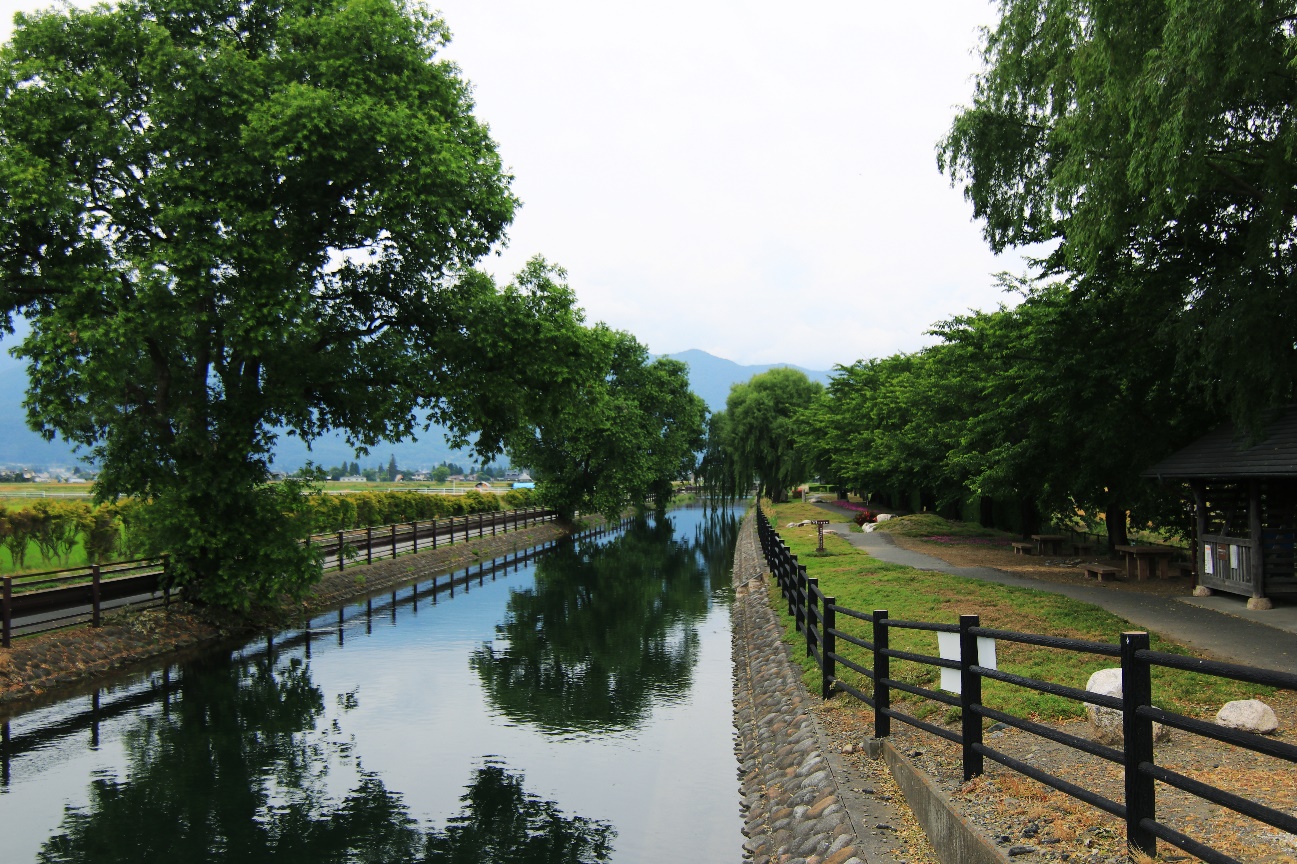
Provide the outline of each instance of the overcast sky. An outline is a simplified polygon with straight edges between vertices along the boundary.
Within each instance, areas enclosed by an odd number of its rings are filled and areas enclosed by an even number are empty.
[[[565,267],[588,317],[631,332],[658,354],[696,347],[744,364],[788,362],[816,369],[923,347],[931,323],[972,308],[992,308],[1005,298],[993,283],[996,271],[1024,269],[1018,256],[995,257],[987,250],[967,203],[936,169],[935,144],[971,95],[979,27],[995,22],[996,4],[973,0],[937,0],[921,3],[668,0],[636,5],[586,0],[443,0],[435,2],[455,36],[448,52],[475,86],[478,116],[489,124],[524,205],[511,229],[509,246],[482,265],[504,279],[537,253]],[[48,7],[48,0],[0,0],[7,40],[14,10]]]

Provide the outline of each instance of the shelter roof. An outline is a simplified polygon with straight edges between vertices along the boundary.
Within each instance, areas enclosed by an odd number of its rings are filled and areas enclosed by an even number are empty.
[[[1142,476],[1160,479],[1249,479],[1297,477],[1297,406],[1289,406],[1267,426],[1262,440],[1250,442],[1245,433],[1232,424],[1224,424],[1161,462],[1142,472]]]

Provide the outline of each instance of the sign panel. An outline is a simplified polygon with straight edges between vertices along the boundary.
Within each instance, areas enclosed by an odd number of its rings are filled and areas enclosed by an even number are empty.
[[[943,659],[960,661],[960,633],[937,633],[939,654]],[[977,664],[988,669],[997,669],[995,640],[987,637],[977,637]],[[962,687],[960,670],[940,668],[940,689],[956,694],[962,693]]]

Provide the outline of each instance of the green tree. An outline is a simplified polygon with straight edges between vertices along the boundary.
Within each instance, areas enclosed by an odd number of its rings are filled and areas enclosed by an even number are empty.
[[[1297,51],[1292,4],[1288,1],[1168,0],[1004,0],[1000,22],[985,37],[983,61],[972,104],[958,114],[939,150],[939,165],[965,192],[993,250],[1050,242],[1045,271],[1070,277],[1072,290],[1088,296],[1130,295],[1121,308],[1146,310],[1139,324],[1153,324],[1196,387],[1187,396],[1200,405],[1214,398],[1255,430],[1269,407],[1291,402],[1297,377],[1297,300],[1292,233],[1297,214],[1297,114]],[[1146,332],[1131,326],[1121,339],[1142,339]]]
[[[784,500],[790,487],[808,478],[807,464],[795,444],[796,415],[813,401],[824,388],[819,383],[811,381],[799,370],[778,368],[757,375],[745,383],[733,385],[726,402],[725,446],[735,461],[737,475],[742,481],[739,485],[746,488],[754,477],[759,480],[763,494],[769,494],[776,501]]]
[[[695,467],[695,454],[701,443],[706,406],[690,389],[685,364],[662,357],[650,363],[647,350],[629,334],[596,325],[570,344],[579,362],[537,403],[521,408],[529,423],[507,441],[513,463],[530,465],[542,500],[568,516],[578,510],[614,517],[628,504],[655,494],[659,506],[665,506],[672,492],[671,481],[687,475]]]
[[[399,470],[393,453],[390,458],[386,471],[386,479],[390,482],[395,482]]]
[[[440,465],[432,471],[431,475],[434,482],[441,484],[446,483],[452,473],[446,465]]]
[[[512,415],[489,427],[479,423],[481,383],[463,381],[483,353],[509,363],[517,329],[501,342],[496,319],[535,323],[539,312],[553,312],[559,330],[572,318],[570,293],[550,298],[498,286],[469,266],[502,239],[517,203],[486,127],[473,116],[470,92],[455,66],[437,56],[449,37],[440,19],[400,1],[126,0],[119,5],[22,15],[0,56],[0,312],[25,316],[32,330],[15,352],[27,359],[31,387],[25,404],[32,427],[87,447],[102,467],[96,494],[104,499],[128,494],[155,501],[145,551],[173,551],[173,575],[195,599],[238,607],[299,591],[318,574],[313,551],[295,542],[303,507],[267,482],[267,457],[280,428],[308,440],[336,427],[358,448],[409,436],[430,416],[465,436],[483,428],[482,448],[497,447]],[[525,346],[529,359],[549,349],[542,343]]]

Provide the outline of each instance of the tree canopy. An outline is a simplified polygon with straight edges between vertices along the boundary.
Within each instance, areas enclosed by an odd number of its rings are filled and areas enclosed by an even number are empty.
[[[474,117],[469,87],[455,66],[437,56],[449,37],[444,24],[421,7],[396,0],[204,0],[127,0],[87,11],[65,8],[18,17],[12,41],[0,50],[0,307],[6,329],[21,314],[32,328],[15,353],[27,359],[32,383],[26,405],[33,427],[83,445],[103,467],[96,492],[103,498],[132,495],[156,500],[155,547],[173,551],[174,575],[196,598],[236,606],[293,592],[316,576],[311,550],[301,546],[295,494],[267,484],[266,458],[279,429],[309,440],[331,428],[343,429],[358,448],[413,434],[429,416],[493,451],[516,421],[504,397],[483,395],[483,383],[465,379],[487,362],[523,369],[512,380],[531,387],[558,362],[532,362],[552,345],[502,337],[502,319],[557,333],[581,329],[571,294],[535,277],[549,266],[539,261],[505,290],[470,266],[501,240],[518,204],[487,127]]]
[[[822,385],[808,379],[804,373],[791,368],[778,368],[753,376],[748,382],[733,385],[727,400],[724,417],[712,427],[720,436],[724,458],[708,462],[709,470],[722,484],[746,491],[755,477],[759,482],[763,493],[782,501],[788,489],[808,478],[808,465],[795,443],[797,413],[811,403],[823,389]]]
[[[690,389],[686,365],[663,357],[650,361],[647,349],[631,335],[599,325],[586,330],[572,346],[574,361],[545,388],[541,406],[519,408],[531,419],[506,440],[512,463],[528,466],[536,480],[541,499],[568,516],[577,511],[600,512],[612,519],[630,502],[639,503],[652,494],[663,509],[672,496],[672,481],[689,475],[695,466],[695,453],[701,446],[707,406]]]
[[[1152,324],[1174,348],[1202,403],[1209,399],[1228,405],[1234,416],[1255,428],[1268,408],[1291,401],[1297,370],[1297,295],[1294,289],[1294,226],[1297,222],[1297,115],[1297,28],[1290,1],[1066,0],[1044,4],[1030,0],[1004,0],[1000,22],[986,36],[973,103],[959,113],[939,149],[939,165],[965,192],[993,250],[1047,243],[1046,272],[1067,278],[1072,289],[1083,296],[1129,295],[1124,307],[1147,310],[1141,324]]]

